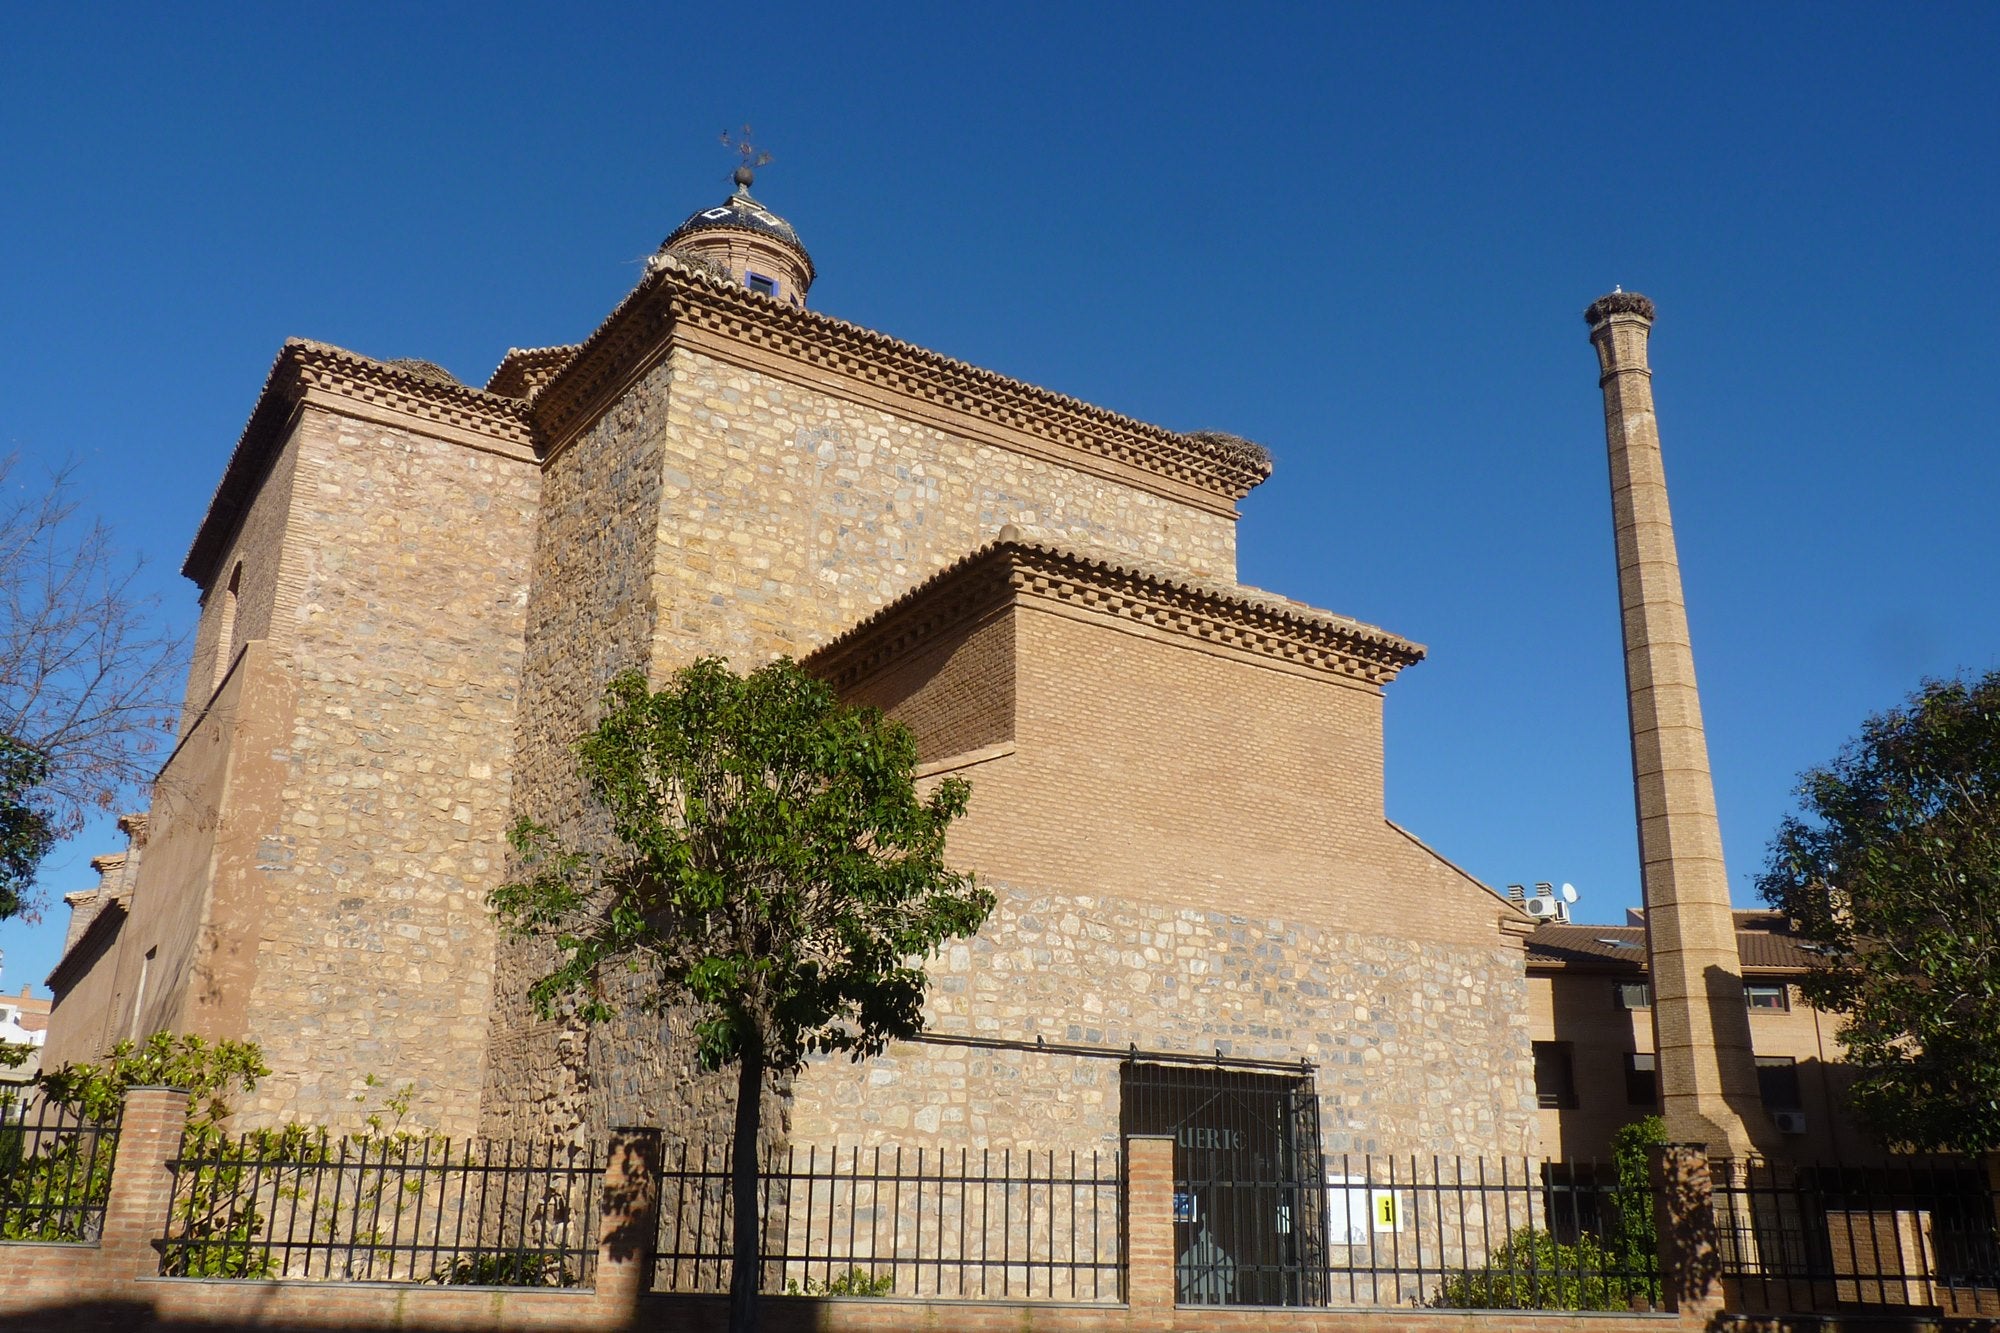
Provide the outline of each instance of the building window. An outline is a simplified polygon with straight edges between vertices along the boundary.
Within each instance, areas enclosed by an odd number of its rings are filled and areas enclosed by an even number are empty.
[[[1752,1010],[1787,1011],[1789,1007],[1787,986],[1782,983],[1746,983],[1744,989],[1746,1004]]]
[[[1617,1008],[1625,1010],[1639,1010],[1651,1008],[1652,1000],[1649,981],[1619,981],[1614,983],[1614,1000]]]
[[[1802,1094],[1796,1061],[1793,1057],[1775,1057],[1759,1056],[1755,1058],[1762,1102],[1766,1110],[1798,1110],[1803,1108]]]
[[[768,296],[776,297],[778,293],[778,284],[775,279],[749,271],[746,275],[746,285],[752,290]]]
[[[1572,1109],[1578,1105],[1574,1081],[1571,1044],[1566,1042],[1533,1042],[1532,1046],[1538,1107],[1545,1109]]]
[[[235,647],[237,615],[243,566],[239,560],[233,568],[227,584],[223,602],[218,611],[218,624],[215,659],[212,673],[211,692],[220,686],[229,669]]]
[[[1656,1106],[1658,1101],[1657,1065],[1656,1055],[1650,1053],[1628,1053],[1624,1056],[1626,1089],[1628,1104],[1649,1107]]]

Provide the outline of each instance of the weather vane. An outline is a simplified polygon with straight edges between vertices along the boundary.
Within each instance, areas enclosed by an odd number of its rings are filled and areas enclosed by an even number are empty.
[[[754,170],[770,163],[774,160],[771,153],[756,148],[752,141],[752,127],[746,123],[734,137],[727,129],[720,134],[720,142],[725,149],[734,149],[740,160],[732,175],[733,182],[746,193],[754,180]]]

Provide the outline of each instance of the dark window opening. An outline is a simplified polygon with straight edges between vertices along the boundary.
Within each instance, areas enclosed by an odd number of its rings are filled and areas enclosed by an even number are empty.
[[[1628,1105],[1654,1107],[1658,1100],[1657,1061],[1653,1053],[1627,1053],[1625,1057],[1625,1070],[1626,1092]]]
[[[1532,1046],[1538,1106],[1544,1109],[1574,1109],[1578,1104],[1574,1079],[1571,1044],[1564,1042],[1534,1042]]]
[[[1803,1110],[1802,1092],[1796,1061],[1793,1057],[1774,1057],[1760,1056],[1755,1058],[1762,1102],[1767,1110]]]
[[[1744,989],[1746,1004],[1752,1010],[1787,1011],[1789,1007],[1787,987],[1782,983],[1746,983]]]
[[[1625,1010],[1639,1010],[1651,1008],[1652,1000],[1649,981],[1621,981],[1614,983],[1614,997],[1616,1007]]]
[[[778,282],[774,279],[757,273],[751,272],[746,274],[746,285],[752,290],[768,296],[776,297],[778,290]]]
[[[1616,1214],[1615,1193],[1617,1182],[1615,1171],[1601,1171],[1597,1164],[1554,1161],[1546,1161],[1541,1167],[1545,1215],[1549,1229],[1560,1244],[1575,1244],[1584,1236],[1601,1237]]]

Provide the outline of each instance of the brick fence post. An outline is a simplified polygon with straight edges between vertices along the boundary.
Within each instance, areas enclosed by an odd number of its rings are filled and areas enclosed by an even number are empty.
[[[1721,1258],[1713,1206],[1714,1196],[1711,1166],[1704,1144],[1668,1144],[1654,1151],[1651,1162],[1662,1287],[1668,1310],[1682,1315],[1681,1323],[1703,1328],[1724,1306]]]
[[[108,1282],[117,1283],[160,1274],[160,1254],[153,1243],[165,1234],[173,1182],[168,1163],[178,1152],[186,1122],[188,1095],[184,1090],[166,1087],[133,1087],[125,1093],[100,1246],[100,1271]]]
[[[1126,1270],[1125,1293],[1127,1304],[1135,1309],[1172,1310],[1177,1298],[1173,1169],[1174,1141],[1171,1136],[1135,1135],[1126,1138],[1124,1225]]]
[[[602,1182],[602,1203],[598,1260],[594,1287],[593,1312],[600,1327],[622,1327],[635,1322],[639,1298],[651,1288],[657,1235],[661,1158],[661,1131],[656,1128],[620,1127],[611,1130]]]

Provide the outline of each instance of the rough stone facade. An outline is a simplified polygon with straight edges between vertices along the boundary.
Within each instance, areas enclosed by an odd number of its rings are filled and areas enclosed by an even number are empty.
[[[294,343],[285,350],[188,567],[205,592],[181,740],[157,782],[151,842],[114,955],[115,994],[99,1037],[76,1048],[84,1059],[119,1037],[175,1027],[258,1041],[274,1071],[247,1109],[262,1117],[347,1122],[367,1076],[414,1088],[420,1118],[446,1132],[470,1132],[477,1123],[494,932],[483,898],[502,869],[514,708],[539,472],[526,448],[418,414],[428,396],[472,396],[334,349]],[[98,1006],[80,994],[58,994],[57,1013]]]
[[[344,1121],[366,1076],[416,1087],[416,1122],[449,1133],[590,1138],[617,1124],[660,1124],[678,1138],[722,1133],[735,1088],[691,1067],[683,1013],[590,1029],[532,1012],[524,995],[549,958],[494,931],[483,898],[510,873],[505,828],[525,815],[590,848],[607,835],[574,774],[573,747],[620,670],[663,675],[704,654],[749,667],[788,653],[916,730],[925,773],[965,772],[975,800],[951,847],[1000,897],[989,926],[933,961],[932,1040],[776,1083],[772,1133],[799,1141],[1086,1148],[1118,1133],[1120,1051],[1214,1053],[1315,1071],[1328,1150],[1496,1153],[1533,1147],[1520,913],[1388,822],[1383,805],[1382,688],[1423,650],[1382,631],[1235,583],[1235,503],[1270,472],[1254,445],[1147,425],[765,297],[665,252],[600,328],[579,345],[511,352],[482,391],[431,368],[295,342],[282,353],[187,561],[204,601],[181,744],[163,776],[145,865],[94,983],[59,998],[56,1023],[80,1032],[181,1028],[258,1040],[275,1070],[251,1109],[259,1118]]]
[[[1120,1131],[1120,1056],[1128,1047],[1311,1064],[1320,1098],[1323,1147],[1329,1153],[1509,1154],[1533,1146],[1518,947],[1437,949],[1395,934],[1361,934],[1208,910],[1069,895],[1029,894],[1002,885],[995,915],[975,939],[951,947],[936,965],[926,1027],[937,1041],[902,1043],[863,1065],[835,1059],[817,1063],[795,1081],[790,1133],[800,1143],[1050,1149],[1116,1145]],[[1028,1050],[1037,1039],[1100,1048],[1097,1058]],[[959,1033],[1021,1042],[1003,1050],[949,1044]]]

